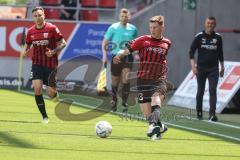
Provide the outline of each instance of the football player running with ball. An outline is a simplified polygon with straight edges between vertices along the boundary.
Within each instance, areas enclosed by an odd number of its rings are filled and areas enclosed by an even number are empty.
[[[125,49],[123,53],[119,54],[114,57],[114,63],[119,63],[122,58],[130,54],[134,51],[138,51],[139,56],[140,60],[139,66],[137,74],[138,102],[140,103],[141,110],[144,115],[149,123],[149,127],[147,132],[147,136],[154,140],[160,139],[163,132],[167,131],[167,127],[161,122],[160,117],[160,109],[166,93],[167,91],[166,77],[167,69],[167,62],[166,60],[168,51],[171,45],[170,41],[162,35],[164,28],[164,16],[161,15],[150,18],[149,23],[150,35],[141,36],[128,43],[127,49]]]

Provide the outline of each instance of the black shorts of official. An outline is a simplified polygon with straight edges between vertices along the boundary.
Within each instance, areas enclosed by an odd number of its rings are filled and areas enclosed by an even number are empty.
[[[150,80],[142,79],[138,79],[137,82],[138,98],[138,102],[141,103],[146,103],[151,102],[151,98],[154,93],[157,92],[164,96],[165,98],[167,91],[167,85],[166,80]]]
[[[30,80],[38,80],[36,79],[42,80],[44,85],[52,87],[56,87],[56,76],[57,70],[53,68],[49,68],[41,66],[42,65],[33,64],[32,67],[30,76]]]
[[[112,55],[111,66],[111,74],[115,76],[120,76],[122,71],[124,68],[128,68],[132,69],[133,57],[133,55],[131,54],[127,56],[125,56],[122,60],[121,58],[121,62],[117,64],[115,64],[113,63],[113,59],[115,55],[113,57]]]

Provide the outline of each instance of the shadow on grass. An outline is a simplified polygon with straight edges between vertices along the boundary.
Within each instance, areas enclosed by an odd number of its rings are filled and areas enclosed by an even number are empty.
[[[74,133],[60,133],[46,132],[42,133],[44,132],[30,132],[14,131],[5,131],[9,133],[26,134],[30,134],[43,135],[47,135],[62,136],[70,136],[83,137],[87,137],[93,139],[98,139],[100,138],[95,135],[80,134]],[[144,137],[125,137],[115,136],[111,136],[106,139],[117,140],[140,140],[149,141],[149,139],[148,138],[143,136]]]
[[[203,157],[208,157],[225,158],[240,158],[240,155],[215,154],[208,154],[190,153],[174,153],[174,151],[170,152],[160,152],[162,151],[157,152],[137,151],[130,151],[124,150],[126,151],[120,150],[112,150],[94,149],[81,149],[57,148],[53,148],[35,147],[28,148],[30,149],[39,150],[56,151],[64,151],[81,152],[85,152],[98,153],[102,154],[103,153],[108,153],[125,154],[130,154],[147,155],[161,155],[178,156],[186,156]],[[11,145],[1,145],[0,143],[0,146],[16,147],[15,146]]]
[[[72,133],[63,133],[45,132],[31,132],[13,131],[8,131],[6,132],[13,133],[28,134],[45,135],[65,136],[70,136],[83,137],[87,137],[93,139],[101,139],[95,135],[84,134]],[[122,136],[114,136],[112,135],[109,137],[105,139],[116,140],[120,140],[124,141],[126,140],[143,141],[152,141],[149,138],[144,135],[142,137],[138,137]],[[178,141],[198,141],[213,142],[222,141],[219,139],[204,139],[182,138],[176,138],[164,137],[163,140]]]
[[[13,136],[8,133],[0,132],[0,138],[2,141],[3,143],[4,141],[11,145],[18,147],[27,148],[32,148],[37,147],[32,144],[28,143],[25,141],[17,138]]]
[[[4,122],[17,123],[42,123],[40,122],[29,121],[15,120],[0,120],[0,122]]]

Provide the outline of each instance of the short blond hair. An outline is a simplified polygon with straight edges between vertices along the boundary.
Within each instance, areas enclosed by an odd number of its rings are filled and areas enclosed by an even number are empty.
[[[158,23],[159,25],[163,25],[164,23],[164,16],[160,15],[156,16],[154,16],[149,19],[149,22],[154,23]]]

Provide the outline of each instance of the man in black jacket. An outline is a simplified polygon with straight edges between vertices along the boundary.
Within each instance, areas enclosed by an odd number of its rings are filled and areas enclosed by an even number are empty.
[[[203,98],[205,87],[206,79],[208,79],[209,83],[210,108],[209,113],[209,120],[214,121],[219,120],[215,114],[217,98],[217,87],[219,76],[219,61],[220,63],[220,77],[224,76],[224,63],[222,44],[222,38],[220,34],[214,32],[214,28],[216,27],[216,19],[213,17],[208,17],[205,21],[205,29],[201,32],[196,35],[191,45],[190,52],[189,52],[192,71],[197,77],[197,82],[198,86],[196,98],[196,103],[197,117],[200,121],[202,118],[202,108]],[[197,64],[194,58],[194,54],[197,49],[198,53]]]
[[[61,3],[60,18],[60,19],[71,20],[76,20],[77,18],[77,14],[76,10],[77,10],[77,5],[78,1],[76,0],[62,0]],[[66,9],[63,7],[72,7],[76,9],[67,9]]]

